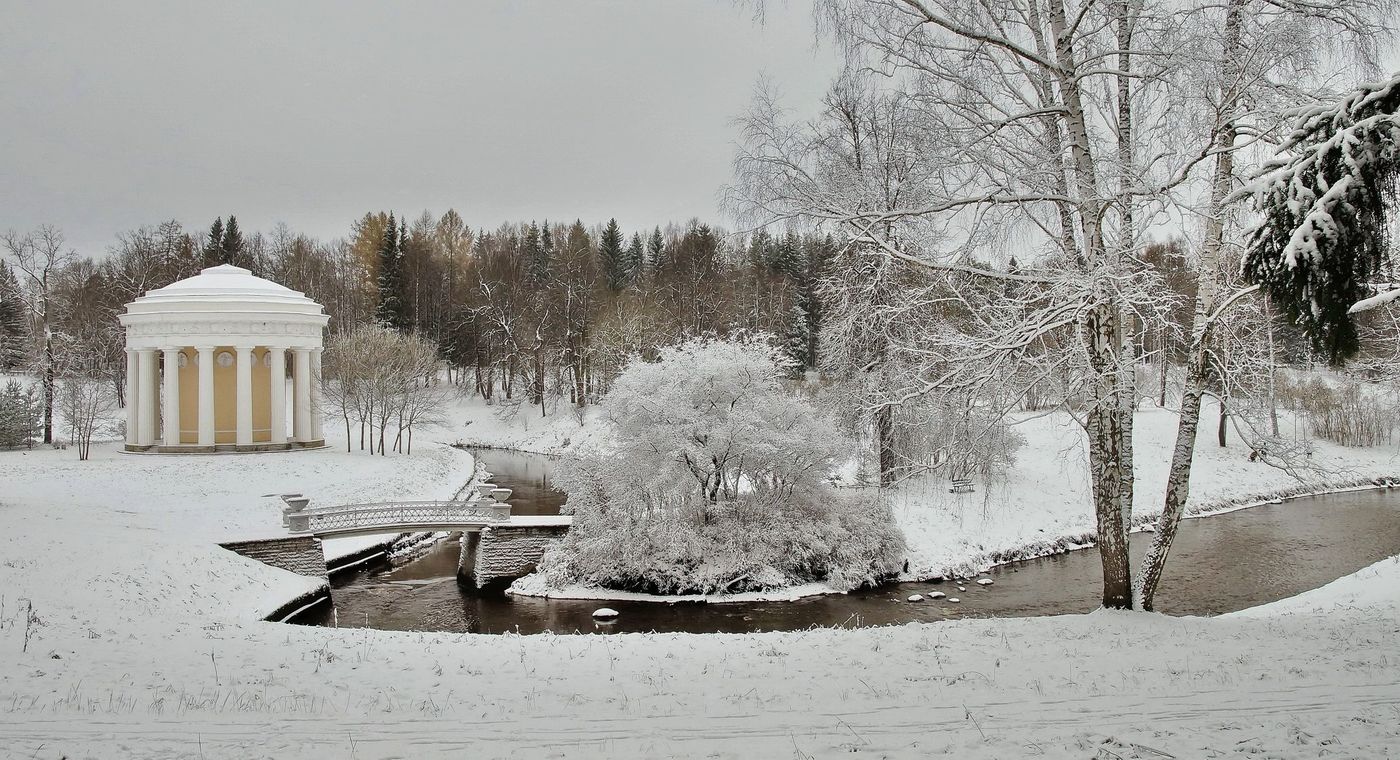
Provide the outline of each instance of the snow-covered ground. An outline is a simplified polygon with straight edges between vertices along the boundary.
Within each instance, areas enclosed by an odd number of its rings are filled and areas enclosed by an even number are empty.
[[[422,436],[412,456],[376,457],[334,449],[269,455],[154,457],[116,454],[116,444],[94,446],[94,461],[78,462],[72,451],[0,452],[0,757],[75,758],[440,757],[691,757],[945,756],[966,758],[1388,757],[1400,751],[1400,560],[1389,560],[1298,598],[1214,620],[1122,613],[745,635],[493,636],[296,627],[263,622],[260,617],[313,583],[214,547],[215,541],[280,534],[280,501],[262,495],[296,490],[329,501],[450,496],[471,473],[470,456],[444,444],[461,437],[460,416],[448,428]],[[1046,462],[1026,451],[1013,482],[1036,483],[1040,501],[1021,485],[1023,512],[994,506],[986,522],[1023,520],[1019,534],[1007,526],[980,548],[964,539],[936,539],[966,554],[1016,542],[1017,536],[1075,530],[1086,502],[1074,500],[1076,454]],[[1220,457],[1202,447],[1204,499],[1274,488],[1285,482],[1227,449]],[[918,508],[911,498],[899,507],[918,553],[934,565],[937,525],[957,526],[955,501]],[[1318,456],[1348,455],[1354,471],[1394,469],[1394,452],[1320,451]],[[1138,452],[1147,469],[1155,435],[1150,418],[1139,425]],[[982,515],[981,501],[961,505],[961,530],[970,537]]]

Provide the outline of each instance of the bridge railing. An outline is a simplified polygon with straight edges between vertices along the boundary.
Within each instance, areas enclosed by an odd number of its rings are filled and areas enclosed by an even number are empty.
[[[308,500],[298,495],[285,495],[288,507],[284,512],[284,523],[293,534],[316,534],[363,530],[379,527],[391,529],[400,526],[435,526],[494,525],[510,523],[510,505],[502,499],[498,500],[491,496],[508,496],[509,490],[496,489],[497,493],[479,496],[470,500],[382,502],[307,508]]]

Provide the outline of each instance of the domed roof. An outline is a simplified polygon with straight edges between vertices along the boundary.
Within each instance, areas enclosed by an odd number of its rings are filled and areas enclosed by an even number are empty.
[[[300,292],[292,290],[275,282],[255,276],[247,269],[225,264],[204,269],[197,275],[173,283],[162,288],[149,291],[135,302],[204,299],[212,297],[222,300],[232,300],[258,302],[263,301],[276,303],[299,302],[314,303]]]
[[[126,328],[128,348],[147,348],[173,345],[276,345],[283,344],[319,347],[329,318],[320,305],[303,294],[266,279],[255,276],[248,270],[229,264],[204,269],[199,274],[150,291],[126,305],[126,313],[119,315],[119,322]]]

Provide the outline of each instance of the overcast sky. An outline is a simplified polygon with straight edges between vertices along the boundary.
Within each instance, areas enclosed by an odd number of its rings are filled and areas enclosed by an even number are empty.
[[[735,133],[731,120],[742,112],[760,75],[769,75],[797,108],[813,108],[839,65],[833,49],[816,47],[808,2],[774,3],[763,26],[747,10],[727,0],[651,0],[631,2],[228,2],[0,2],[0,230],[58,224],[82,254],[100,254],[119,231],[172,218],[201,230],[218,215],[236,214],[245,230],[268,230],[278,221],[319,237],[344,236],[355,218],[370,210],[440,213],[452,206],[473,226],[536,218],[600,222],[615,216],[626,230],[699,216],[718,221],[717,190],[729,178]]]
[[[323,239],[347,234],[352,220],[371,210],[439,213],[453,206],[473,226],[542,218],[598,223],[614,216],[628,230],[699,217],[722,222],[716,191],[730,176],[736,117],[743,111],[760,76],[772,78],[796,111],[811,112],[839,66],[833,49],[815,43],[808,0],[771,1],[766,25],[756,24],[744,4],[723,0],[412,2],[282,0],[278,2],[0,1],[0,230],[58,224],[82,254],[100,254],[120,231],[173,218],[199,230],[216,216],[235,213],[246,230],[268,230],[279,221]]]

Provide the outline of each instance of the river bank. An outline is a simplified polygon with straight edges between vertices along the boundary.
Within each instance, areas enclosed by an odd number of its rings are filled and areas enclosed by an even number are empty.
[[[926,477],[910,479],[888,491],[895,519],[908,540],[908,567],[894,580],[908,582],[973,576],[1009,562],[1059,554],[1094,544],[1095,530],[1082,432],[1065,413],[1022,417],[1015,426],[1025,439],[1014,467],[992,482],[977,482],[973,494],[950,494],[946,481]],[[1400,446],[1350,448],[1314,439],[1312,455],[1300,465],[1301,481],[1281,469],[1249,460],[1250,449],[1234,435],[1226,447],[1217,445],[1213,430],[1199,433],[1187,517],[1207,516],[1296,496],[1329,494],[1400,478]],[[1168,410],[1145,406],[1135,418],[1136,484],[1132,530],[1150,529],[1161,512],[1177,416]],[[477,404],[466,409],[477,442],[496,447],[558,456],[593,435],[597,422],[560,414],[517,427],[499,417],[499,409]],[[663,597],[582,586],[554,587],[537,575],[523,578],[510,588],[513,594],[566,599],[724,602],[793,599],[840,591],[818,584],[734,596],[710,595]]]

